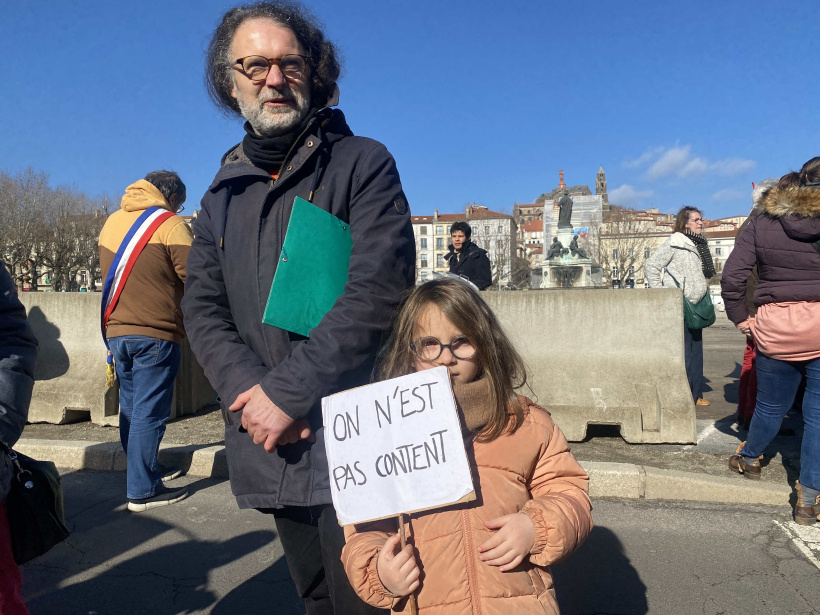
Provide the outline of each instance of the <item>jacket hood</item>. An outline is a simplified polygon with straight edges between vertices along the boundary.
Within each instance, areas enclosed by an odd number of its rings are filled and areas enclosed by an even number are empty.
[[[141,179],[127,187],[120,206],[122,210],[129,212],[137,211],[141,211],[153,206],[158,206],[171,212],[171,207],[160,191],[152,184],[145,180]]]
[[[793,214],[804,217],[820,217],[820,189],[810,187],[799,186],[784,188],[775,188],[767,192],[761,200],[760,209],[764,212],[774,217],[781,217],[789,214]]]
[[[760,204],[762,212],[778,219],[787,235],[794,240],[806,242],[813,242],[820,239],[820,189],[810,187],[798,186],[785,188],[775,188],[766,193]]]

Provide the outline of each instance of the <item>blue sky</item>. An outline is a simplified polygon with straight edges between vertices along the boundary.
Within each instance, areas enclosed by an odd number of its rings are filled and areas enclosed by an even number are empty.
[[[473,202],[510,213],[515,202],[527,203],[556,186],[561,168],[568,184],[594,184],[599,165],[606,170],[611,202],[675,212],[683,204],[700,206],[709,218],[747,213],[752,182],[784,174],[820,152],[818,105],[820,98],[820,1],[735,0],[674,2],[642,1],[447,1],[312,0],[307,2],[345,55],[340,104],[354,133],[381,140],[395,156],[413,213],[454,212]],[[71,185],[91,195],[106,193],[118,199],[127,184],[158,168],[176,169],[188,186],[187,214],[193,209],[217,170],[220,156],[243,136],[240,120],[222,117],[207,98],[202,83],[204,46],[217,20],[234,2],[218,0],[112,2],[108,0],[33,0],[7,4],[0,14],[0,65],[4,79],[0,100],[0,170],[15,173],[29,166],[49,173],[53,185]]]

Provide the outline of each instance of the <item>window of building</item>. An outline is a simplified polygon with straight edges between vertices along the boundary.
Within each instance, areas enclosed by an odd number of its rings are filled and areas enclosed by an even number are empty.
[[[498,227],[498,231],[499,233],[503,233],[504,231],[504,226],[500,224]]]
[[[491,231],[490,230],[491,227],[489,225],[485,225],[484,230],[486,235],[489,235]]]
[[[443,255],[441,254],[437,254],[436,257],[436,266],[439,267],[444,267],[444,262]]]
[[[628,251],[628,257],[630,258],[634,258],[634,248],[630,248]]]
[[[650,247],[649,249],[648,247],[644,249],[644,258],[647,259],[650,257]]]
[[[444,248],[443,242],[443,238],[437,238],[436,241],[436,249],[440,249],[439,250]]]
[[[420,243],[420,248],[423,249],[427,249],[427,238],[421,238]]]
[[[421,262],[420,268],[424,268],[428,267],[428,265],[427,254],[423,254],[420,256]]]
[[[422,273],[421,271],[421,276],[420,276],[422,281],[426,281],[428,278],[428,272],[424,271]]]
[[[721,256],[722,254],[722,248],[718,247],[716,247],[715,250],[715,255],[717,256]]]
[[[420,229],[420,234],[423,235],[427,235],[427,227],[425,226],[421,226]]]
[[[442,235],[443,233],[443,227],[439,225],[440,226],[436,226],[436,235]]]
[[[612,258],[614,259],[618,259],[618,249],[616,248],[612,250]]]

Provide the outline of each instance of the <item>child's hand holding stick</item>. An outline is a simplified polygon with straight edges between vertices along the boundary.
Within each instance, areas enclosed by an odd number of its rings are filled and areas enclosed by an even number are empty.
[[[408,596],[412,615],[418,614],[416,598],[413,593],[419,586],[420,570],[416,561],[412,545],[407,545],[404,527],[404,514],[399,516],[399,534],[392,535],[386,541],[379,554],[377,565],[377,569],[381,582],[388,591],[396,596]],[[400,543],[401,547],[398,553],[395,552]]]

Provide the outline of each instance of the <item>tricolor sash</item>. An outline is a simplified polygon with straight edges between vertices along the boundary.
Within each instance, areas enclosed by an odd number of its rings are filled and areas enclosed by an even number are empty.
[[[101,327],[103,339],[108,347],[106,335],[107,323],[111,314],[115,308],[121,293],[139,255],[154,233],[166,220],[175,215],[173,212],[154,206],[146,209],[135,222],[125,236],[114,258],[109,270],[104,284],[101,311]]]

